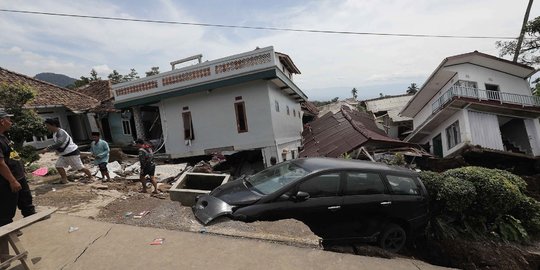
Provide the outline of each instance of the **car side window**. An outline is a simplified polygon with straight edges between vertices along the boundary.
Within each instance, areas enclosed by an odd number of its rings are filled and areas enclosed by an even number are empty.
[[[413,178],[404,176],[387,175],[386,177],[390,185],[391,189],[394,194],[403,195],[420,195],[420,190]]]
[[[383,194],[385,190],[385,186],[380,177],[379,174],[373,173],[349,172],[347,174],[346,186],[344,192],[345,195],[360,195],[379,194]]]
[[[298,190],[305,192],[309,194],[311,198],[337,196],[339,191],[340,177],[340,173],[332,173],[330,174],[325,174],[317,176],[306,181],[300,184]]]

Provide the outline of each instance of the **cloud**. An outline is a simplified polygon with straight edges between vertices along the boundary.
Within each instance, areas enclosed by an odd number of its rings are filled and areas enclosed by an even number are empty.
[[[108,66],[109,65],[103,64],[101,65],[93,66],[92,69],[94,69],[100,77],[101,76],[106,77],[114,70]]]
[[[369,86],[387,91],[397,91],[399,84],[404,90],[412,81],[420,85],[444,58],[452,55],[478,50],[489,54],[498,55],[493,39],[455,39],[415,38],[282,32],[125,22],[2,13],[0,17],[0,29],[4,51],[0,56],[0,61],[22,73],[43,71],[47,68],[76,77],[87,75],[91,68],[102,68],[101,75],[115,69],[124,74],[134,67],[141,75],[155,65],[164,71],[169,69],[168,62],[199,53],[204,55],[203,60],[211,60],[271,45],[290,56],[302,72],[295,81],[310,97],[312,92],[332,98],[333,93],[314,89],[347,88]],[[444,1],[420,0],[363,0],[279,1],[269,4],[235,1],[226,2],[213,1],[203,4],[165,0],[130,3],[96,0],[90,5],[66,0],[52,1],[22,1],[8,0],[1,3],[2,8],[163,20],[255,25],[274,27],[365,32],[496,36],[517,36],[526,4],[503,0],[466,0]],[[540,15],[540,7],[533,6],[530,19]]]

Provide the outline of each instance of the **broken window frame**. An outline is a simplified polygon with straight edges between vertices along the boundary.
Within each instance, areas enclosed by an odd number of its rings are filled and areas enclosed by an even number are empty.
[[[279,103],[276,99],[275,101],[275,108],[276,112],[279,112],[279,110],[280,112]]]
[[[244,100],[240,102],[235,102],[234,105],[235,110],[236,120],[237,129],[238,133],[243,133],[248,132],[248,125],[246,111],[245,104]],[[239,108],[241,108],[242,112],[239,112]],[[243,129],[242,127],[242,123],[240,122],[243,122]]]
[[[122,120],[122,126],[123,134],[126,135],[130,135],[132,134],[131,129],[131,125],[129,120]]]
[[[447,142],[447,150],[451,149],[457,145],[461,143],[461,137],[459,123],[459,119],[445,129],[446,136]]]
[[[194,136],[193,123],[191,113],[190,111],[184,111],[183,113],[182,111],[182,116],[184,135],[184,140],[194,140],[195,137]]]

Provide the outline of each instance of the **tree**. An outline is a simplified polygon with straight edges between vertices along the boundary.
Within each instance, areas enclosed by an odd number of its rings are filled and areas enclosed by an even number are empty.
[[[357,99],[357,95],[358,91],[356,88],[353,88],[351,91],[352,95],[355,100]]]
[[[96,81],[101,80],[101,78],[100,76],[99,78],[97,73],[93,68],[90,73],[91,77],[90,75],[89,81]]]
[[[126,75],[123,76],[123,81],[125,82],[141,78],[138,75],[138,74],[135,69],[131,68],[133,69],[130,69],[130,73]]]
[[[540,64],[540,54],[539,56],[540,48],[540,16],[528,22],[525,28],[525,37],[521,48],[519,53],[518,62],[533,66]],[[497,41],[496,44],[500,51],[499,54],[501,57],[509,55],[514,55],[517,44],[517,40],[510,41]]]
[[[108,75],[108,79],[110,80],[112,84],[114,84],[118,83],[123,82],[123,75],[119,74],[118,71],[114,70],[113,71],[113,72]]]
[[[339,99],[339,97],[336,97],[332,99],[331,102],[333,103],[338,101]]]
[[[144,73],[146,73],[146,77],[147,77],[159,74],[160,73],[159,68],[160,67],[151,67],[151,70],[146,72]]]
[[[416,94],[418,91],[419,90],[416,83],[411,83],[408,87],[406,91],[407,94]]]
[[[35,92],[29,85],[15,84],[0,84],[0,105],[9,113],[14,115],[11,120],[15,123],[8,132],[8,136],[15,143],[14,148],[19,151],[23,149],[23,144],[27,138],[32,138],[32,136],[40,137],[46,135],[46,130],[43,124],[43,121],[34,110],[24,108],[24,105],[31,101],[35,96]]]

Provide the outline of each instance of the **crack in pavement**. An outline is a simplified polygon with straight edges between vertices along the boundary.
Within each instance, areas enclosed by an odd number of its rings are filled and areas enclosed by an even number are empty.
[[[87,245],[82,251],[75,259],[72,263],[68,263],[63,266],[62,267],[60,270],[63,270],[66,266],[75,264],[78,260],[86,251],[86,250],[98,240],[103,237],[106,237],[112,229],[113,227],[112,225],[105,233],[99,236]]]

